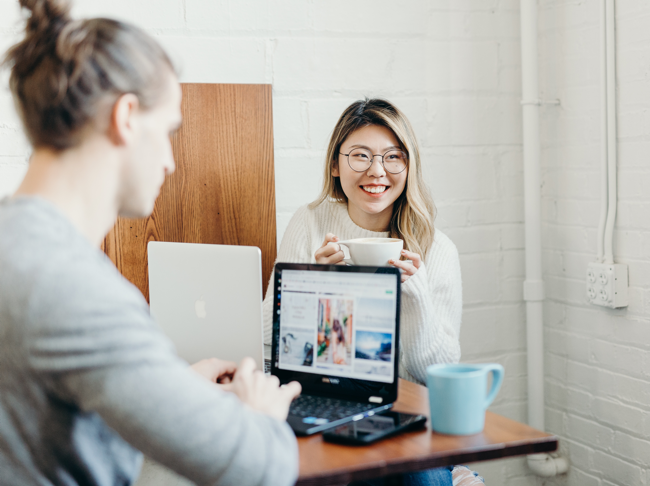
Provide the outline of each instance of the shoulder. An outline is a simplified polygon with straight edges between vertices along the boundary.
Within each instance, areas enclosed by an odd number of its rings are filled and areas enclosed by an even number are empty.
[[[313,217],[323,219],[327,218],[338,217],[342,214],[347,212],[347,208],[346,204],[334,201],[328,199],[315,206],[313,202],[303,207],[308,209],[313,216]]]
[[[92,314],[101,315],[114,315],[127,308],[146,314],[146,303],[140,292],[121,275],[102,251],[92,246],[63,216],[46,210],[22,211],[23,220],[22,225],[9,216],[0,219],[0,298],[18,320],[39,328],[60,326],[65,327],[81,323],[82,319],[73,324],[75,316]],[[7,236],[7,229],[11,229],[11,236]]]
[[[346,206],[343,204],[326,200],[317,205],[307,204],[300,207],[293,215],[291,222],[304,224],[314,228],[327,227],[331,227],[333,223],[339,221],[347,212]]]
[[[309,203],[299,207],[295,212],[292,217],[292,221],[306,221],[314,218],[315,210],[311,209]]]
[[[309,205],[304,205],[296,210],[283,233],[277,257],[277,261],[295,262],[308,261],[311,254],[311,250],[312,242],[318,240],[318,228],[317,219],[312,208],[311,210]]]
[[[443,258],[448,258],[458,260],[458,251],[455,244],[453,242],[445,233],[438,229],[435,229],[434,240],[430,248],[427,256],[427,260],[431,260]]]
[[[320,225],[330,228],[336,227],[344,223],[349,218],[347,215],[347,205],[336,201],[326,200],[311,209],[314,220]]]
[[[297,209],[290,219],[285,231],[285,235],[288,234],[295,238],[296,232],[303,233],[310,228],[314,226],[315,217],[313,210],[309,208],[309,205],[303,205]]]
[[[440,291],[442,287],[451,285],[451,288],[458,292],[462,292],[461,287],[461,265],[458,251],[455,245],[449,237],[442,231],[436,229],[434,237],[434,241],[429,250],[425,260],[426,272],[430,285],[432,285]]]

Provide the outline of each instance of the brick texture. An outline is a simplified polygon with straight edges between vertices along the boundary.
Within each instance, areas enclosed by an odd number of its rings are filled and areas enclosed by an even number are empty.
[[[461,339],[464,362],[499,362],[507,368],[505,382],[492,410],[519,420],[526,420],[526,372],[524,316],[522,299],[523,257],[519,20],[517,0],[410,0],[398,3],[387,0],[337,1],[277,0],[147,0],[106,2],[77,0],[73,13],[80,16],[109,16],[134,22],[158,37],[180,67],[181,81],[223,83],[273,83],[278,240],[296,208],[314,199],[320,190],[325,146],[338,116],[349,103],[365,96],[383,96],[395,102],[409,117],[421,142],[425,177],[433,192],[439,210],[437,224],[455,240],[460,251],[464,281],[465,311]],[[24,173],[29,150],[15,118],[4,81],[0,93],[0,196],[11,192]],[[475,466],[491,484],[516,486],[527,484],[529,475],[521,458]],[[17,1],[0,0],[0,47],[6,47],[19,36],[20,28]]]
[[[330,132],[345,105],[364,96],[383,96],[395,102],[410,117],[422,146],[425,176],[438,206],[438,227],[449,234],[459,247],[464,280],[465,310],[461,335],[464,362],[499,362],[507,368],[503,388],[491,409],[518,420],[526,420],[526,373],[525,316],[521,288],[524,276],[523,205],[521,152],[519,0],[377,0],[320,2],[311,0],[146,0],[105,2],[77,0],[74,13],[80,16],[110,16],[137,23],[157,37],[175,58],[184,82],[273,83],[278,240],[296,208],[316,198],[321,182],[324,152]],[[545,279],[548,298],[545,309],[547,428],[561,436],[563,449],[573,464],[569,475],[545,481],[530,474],[521,458],[472,465],[492,484],[508,486],[645,484],[649,468],[650,398],[650,267],[647,256],[650,252],[650,173],[646,154],[650,152],[650,29],[650,7],[645,0],[617,2],[619,109],[619,208],[615,239],[616,259],[630,265],[631,305],[627,310],[610,311],[586,305],[584,270],[595,254],[600,160],[599,2],[588,0],[539,0],[540,85],[543,99],[561,99],[561,105],[541,108]],[[7,91],[7,72],[0,74],[0,197],[13,191],[25,172],[29,151]],[[16,1],[0,0],[0,47],[2,51],[19,37],[21,25]]]
[[[599,214],[599,182],[602,154],[600,133],[601,101],[600,97],[599,2],[541,0],[540,5],[540,87],[544,97],[561,99],[561,107],[542,108],[542,154],[545,281],[549,296],[545,309],[546,389],[546,410],[547,428],[561,437],[561,447],[571,460],[571,469],[568,475],[543,482],[550,485],[648,485],[650,386],[650,268],[648,263],[650,224],[647,211],[650,207],[650,165],[646,162],[650,128],[647,120],[650,101],[650,33],[646,27],[650,16],[650,4],[636,1],[616,1],[618,112],[618,209],[614,245],[616,261],[630,265],[630,306],[620,311],[588,306],[585,297],[585,271],[587,263],[595,260],[596,236]]]

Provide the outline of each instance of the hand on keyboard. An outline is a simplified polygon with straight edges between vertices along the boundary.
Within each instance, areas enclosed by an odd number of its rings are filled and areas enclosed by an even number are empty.
[[[201,360],[190,367],[196,372],[213,383],[224,384],[230,383],[236,370],[236,364],[233,362],[221,360],[214,358]]]
[[[253,359],[245,358],[240,364],[229,387],[240,399],[244,403],[253,409],[282,421],[286,420],[290,404],[301,392],[301,385],[297,382],[293,382],[281,387],[278,378],[274,376],[265,376],[263,371],[255,369],[256,365]]]

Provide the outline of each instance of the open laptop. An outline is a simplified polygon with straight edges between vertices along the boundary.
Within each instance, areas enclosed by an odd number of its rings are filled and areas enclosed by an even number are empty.
[[[400,271],[393,267],[375,267],[280,263],[275,265],[273,337],[271,371],[283,383],[295,380],[302,384],[302,394],[292,404],[287,421],[297,435],[310,435],[347,422],[360,419],[390,408],[397,398],[398,386],[400,291]]]
[[[148,249],[149,289],[151,314],[175,345],[179,356],[189,363],[194,363],[202,359],[214,357],[239,363],[242,358],[250,355],[256,362],[258,369],[264,369],[263,348],[261,250],[256,247],[162,242],[149,242]]]

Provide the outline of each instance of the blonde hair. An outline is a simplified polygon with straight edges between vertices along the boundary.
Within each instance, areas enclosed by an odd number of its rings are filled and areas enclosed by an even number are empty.
[[[328,146],[325,165],[323,188],[319,197],[309,205],[313,209],[327,200],[348,204],[348,200],[342,188],[339,177],[332,176],[332,169],[338,165],[340,148],[350,134],[363,127],[374,125],[387,127],[395,134],[402,148],[408,155],[408,171],[405,189],[395,201],[389,227],[390,237],[403,239],[405,249],[419,254],[424,259],[434,240],[435,205],[423,178],[418,144],[413,130],[406,116],[396,107],[385,99],[365,99],[353,103],[343,112],[334,129]]]

